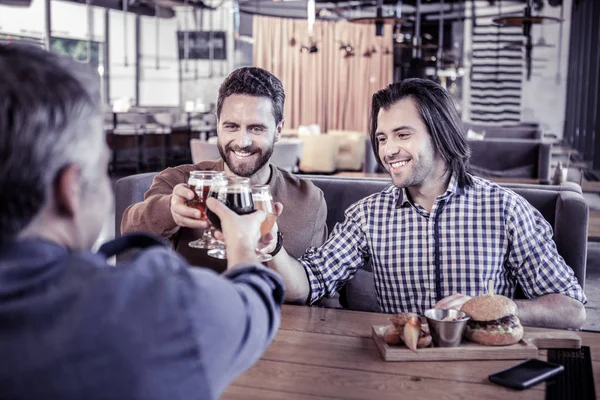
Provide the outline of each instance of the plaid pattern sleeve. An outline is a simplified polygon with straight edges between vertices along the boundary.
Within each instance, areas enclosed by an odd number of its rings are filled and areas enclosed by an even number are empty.
[[[527,203],[525,199],[511,191],[507,191],[507,222],[506,227],[509,244],[509,253],[507,257],[507,268],[513,272],[527,297],[532,298],[553,293],[560,293],[586,304],[587,299],[572,270],[558,253],[556,246],[552,238],[552,229],[550,225],[539,212]]]
[[[306,271],[310,287],[309,305],[324,297],[330,297],[343,287],[355,274],[357,270],[363,266],[368,255],[368,243],[365,230],[366,226],[365,213],[369,199],[369,197],[356,203],[346,210],[344,222],[336,225],[328,240],[319,248],[311,247],[300,260]]]
[[[456,178],[452,176],[447,191],[437,198],[430,212],[409,200],[405,190],[391,187],[357,202],[346,211],[344,222],[337,225],[328,241],[319,248],[310,248],[301,259],[310,283],[310,304],[323,297],[332,295],[351,279],[368,257],[372,261],[374,282],[381,311],[388,313],[403,312],[422,313],[442,299],[456,293],[474,296],[487,293],[487,281],[494,280],[496,293],[512,298],[520,285],[527,297],[532,298],[551,293],[561,293],[585,303],[586,298],[572,270],[559,255],[552,237],[552,228],[542,215],[523,198],[512,191],[480,178],[473,177],[474,185],[463,188],[458,187]]]

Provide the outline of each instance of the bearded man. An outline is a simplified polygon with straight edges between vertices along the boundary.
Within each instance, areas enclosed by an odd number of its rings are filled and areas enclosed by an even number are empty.
[[[275,144],[279,139],[285,122],[283,114],[285,94],[281,81],[266,70],[254,67],[245,67],[233,71],[220,86],[216,110],[218,143],[221,159],[200,162],[193,165],[184,165],[164,170],[155,177],[150,188],[145,194],[145,200],[129,207],[124,213],[121,226],[121,232],[147,231],[169,239],[175,249],[193,265],[208,266],[218,272],[225,270],[225,262],[206,256],[206,251],[188,247],[189,242],[199,238],[207,226],[205,221],[200,220],[200,211],[185,205],[186,200],[193,200],[194,192],[186,185],[191,171],[224,171],[227,176],[248,177],[253,185],[269,185],[273,200],[283,204],[285,210],[277,219],[280,243],[293,257],[300,257],[308,247],[321,245],[327,237],[326,216],[327,210],[322,191],[310,182],[280,169],[269,163]],[[285,237],[294,239],[281,243]]]

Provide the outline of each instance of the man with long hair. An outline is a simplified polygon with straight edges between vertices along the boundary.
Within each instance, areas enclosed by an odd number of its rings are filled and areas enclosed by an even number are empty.
[[[345,222],[338,224],[325,244],[308,250],[298,261],[282,252],[269,264],[283,275],[288,291],[287,300],[311,303],[340,290],[370,258],[372,263],[379,308],[384,312],[423,312],[430,308],[458,308],[471,297],[486,293],[488,280],[493,280],[498,294],[513,297],[519,285],[528,299],[517,300],[519,317],[523,324],[580,328],[585,320],[585,296],[572,271],[557,252],[551,227],[539,212],[520,196],[509,190],[468,173],[469,150],[454,103],[446,90],[431,80],[409,79],[391,85],[373,95],[372,106],[371,140],[378,160],[391,176],[393,185],[354,204],[345,211]]]
[[[121,226],[122,232],[148,231],[169,239],[176,250],[192,264],[208,266],[221,273],[225,268],[224,262],[206,256],[206,251],[189,248],[189,242],[199,238],[208,224],[200,219],[200,211],[184,205],[186,201],[195,196],[186,184],[191,171],[225,171],[227,176],[250,177],[251,184],[268,185],[274,200],[287,208],[277,219],[278,230],[284,234],[276,236],[289,254],[299,258],[308,247],[321,245],[327,237],[326,216],[327,210],[322,191],[309,181],[298,177],[269,163],[275,144],[280,138],[285,121],[283,112],[285,95],[281,81],[266,70],[255,67],[244,67],[233,71],[220,86],[216,109],[218,144],[221,159],[202,161],[196,164],[184,165],[167,169],[156,176],[150,188],[145,194],[145,200],[129,207],[124,213]],[[282,237],[294,238],[282,243]]]

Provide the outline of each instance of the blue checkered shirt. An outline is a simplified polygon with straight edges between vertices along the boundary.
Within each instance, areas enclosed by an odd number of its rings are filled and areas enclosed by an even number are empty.
[[[586,304],[587,300],[572,270],[558,253],[553,239],[552,228],[542,215],[523,198],[512,191],[480,178],[473,177],[473,185],[461,188],[453,175],[445,193],[437,198],[430,214],[421,206],[410,202],[405,190],[391,186],[352,205],[345,211],[345,222],[337,224],[328,241],[318,248],[310,248],[300,260],[306,270],[310,284],[310,303],[335,293],[371,258],[380,311],[391,313],[411,311],[421,313],[435,305],[439,300],[456,293],[472,296],[487,293],[487,281],[493,278],[496,293],[512,298],[519,283],[528,298],[554,293],[562,293]]]

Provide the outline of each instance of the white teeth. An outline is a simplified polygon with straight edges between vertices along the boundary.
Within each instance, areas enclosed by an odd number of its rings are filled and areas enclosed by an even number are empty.
[[[402,161],[400,162],[393,163],[390,165],[394,168],[399,168],[406,165],[410,161]]]
[[[251,155],[253,153],[240,152],[234,151],[235,154],[240,157],[247,157]]]

